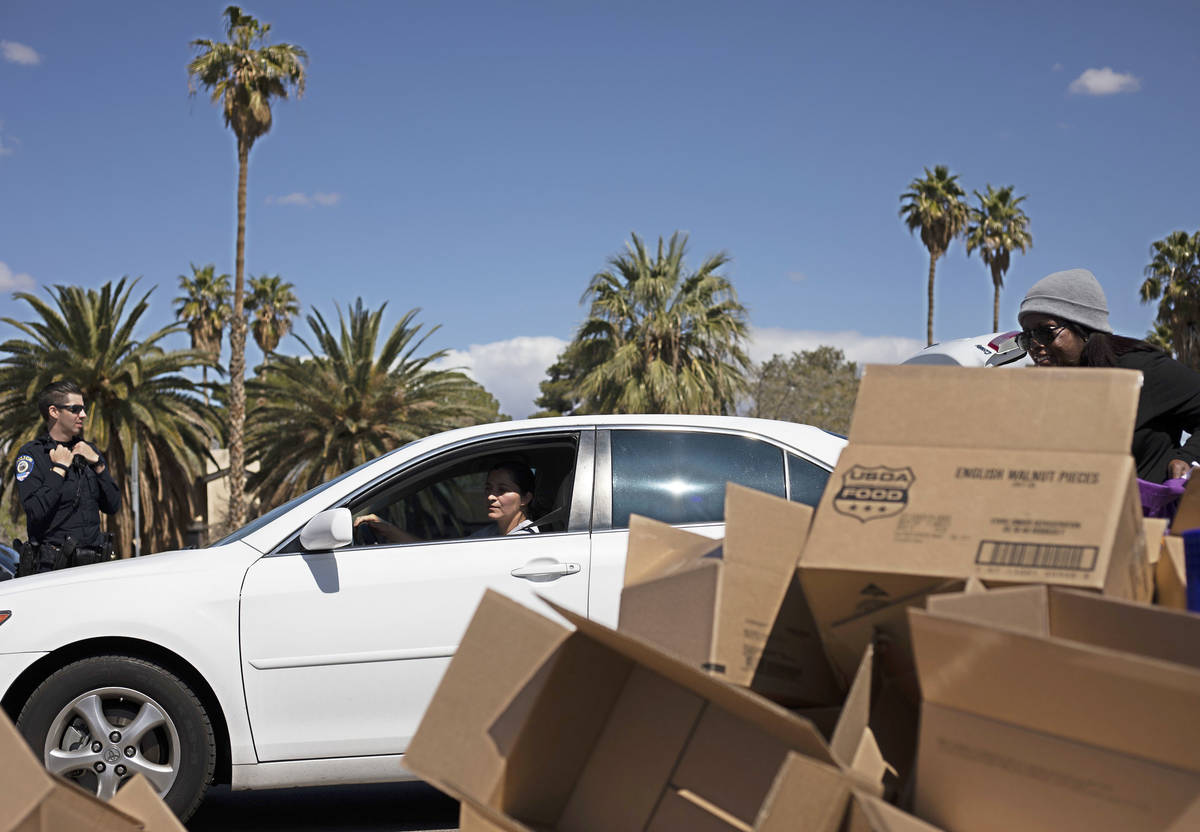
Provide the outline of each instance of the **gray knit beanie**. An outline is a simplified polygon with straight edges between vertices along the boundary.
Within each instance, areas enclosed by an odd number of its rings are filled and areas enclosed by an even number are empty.
[[[1018,321],[1024,328],[1026,315],[1037,313],[1049,315],[1060,321],[1067,321],[1081,325],[1089,329],[1109,333],[1113,332],[1109,322],[1107,302],[1102,288],[1093,274],[1085,269],[1072,269],[1051,274],[1034,284],[1025,296],[1019,308]]]

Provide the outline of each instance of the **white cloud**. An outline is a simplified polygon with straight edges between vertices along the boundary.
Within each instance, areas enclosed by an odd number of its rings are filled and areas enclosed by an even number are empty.
[[[1107,67],[1100,69],[1090,68],[1085,71],[1069,85],[1068,91],[1073,94],[1100,96],[1140,91],[1140,80],[1129,73],[1118,73]]]
[[[12,41],[0,40],[0,52],[6,61],[26,65],[38,65],[41,61],[41,56],[30,46]]]
[[[13,273],[6,263],[0,261],[0,291],[30,291],[34,289],[36,284],[31,275],[24,273]]]
[[[787,277],[790,282],[800,284],[806,282],[808,278],[805,273],[798,271],[792,271],[787,273]]]
[[[898,363],[914,354],[926,345],[916,339],[897,336],[868,336],[855,331],[826,332],[752,327],[748,352],[752,360],[757,363],[768,360],[775,354],[789,356],[794,352],[813,350],[820,346],[832,346],[842,350],[848,360],[860,363]]]
[[[539,384],[546,378],[546,371],[567,344],[564,340],[551,336],[519,336],[511,339],[479,345],[473,344],[465,350],[451,350],[447,358],[437,364],[438,368],[457,367],[464,370],[498,399],[501,411],[517,419],[525,418],[538,409],[533,402],[540,394]]]
[[[448,356],[435,365],[440,368],[461,368],[499,400],[501,411],[521,420],[538,409],[533,402],[540,394],[539,384],[546,378],[546,371],[568,342],[554,336],[521,336],[510,339],[486,344],[474,344],[463,350],[450,350]],[[769,360],[776,353],[785,355],[826,345],[841,348],[849,360],[861,363],[898,363],[922,349],[925,345],[916,339],[896,336],[869,336],[853,331],[831,332],[789,330],[777,328],[752,328],[748,352],[754,362]]]
[[[1051,71],[1056,72],[1062,71],[1064,68],[1062,63],[1056,63],[1051,67]]]
[[[340,193],[322,192],[315,192],[310,195],[300,192],[294,192],[283,196],[268,196],[265,201],[268,204],[309,207],[316,205],[324,207],[336,206],[341,200],[342,196]]]

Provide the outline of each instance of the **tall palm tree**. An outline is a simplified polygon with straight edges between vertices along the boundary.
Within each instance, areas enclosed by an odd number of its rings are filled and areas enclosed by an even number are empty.
[[[1013,197],[1014,186],[1007,186],[996,190],[988,183],[986,195],[974,190],[979,206],[970,209],[969,222],[966,232],[967,255],[978,249],[985,265],[990,269],[994,290],[993,317],[992,331],[999,330],[999,300],[1005,274],[1010,266],[1010,258],[1013,251],[1025,252],[1033,245],[1029,227],[1029,218],[1019,206],[1027,197]]]
[[[255,141],[267,133],[272,125],[271,102],[272,98],[287,98],[290,89],[300,98],[305,86],[307,53],[299,46],[285,43],[269,45],[265,42],[271,27],[244,13],[235,5],[225,9],[227,42],[199,39],[192,41],[199,54],[188,64],[189,86],[194,93],[196,82],[211,93],[212,102],[222,102],[224,122],[236,135],[238,166],[235,284],[230,337],[229,443],[230,459],[229,477],[230,499],[229,524],[235,529],[244,523],[246,515],[244,437],[245,415],[245,352],[244,275],[246,188],[249,153]]]
[[[582,299],[590,302],[589,315],[576,335],[578,366],[588,368],[577,384],[581,412],[732,414],[739,396],[746,391],[750,363],[743,346],[747,333],[746,310],[737,300],[733,285],[718,270],[730,261],[724,251],[708,257],[695,272],[685,273],[684,258],[688,235],[673,233],[665,249],[661,236],[653,258],[635,233],[625,252],[609,259],[611,269],[594,275]]]
[[[224,327],[233,312],[229,303],[231,292],[228,274],[216,275],[213,263],[200,268],[191,263],[192,276],[178,275],[179,288],[185,293],[174,300],[177,318],[185,322],[191,339],[192,348],[208,354],[209,362],[202,367],[205,401],[208,402],[208,390],[207,371],[210,365],[218,365]]]
[[[4,463],[10,471],[20,446],[44,429],[35,405],[37,393],[48,383],[65,378],[78,382],[88,408],[87,437],[101,449],[123,493],[122,507],[114,520],[105,520],[118,552],[129,554],[134,531],[130,474],[134,444],[139,448],[139,460],[143,551],[178,547],[196,508],[192,483],[203,475],[211,436],[217,428],[217,417],[199,397],[200,387],[184,373],[206,364],[209,355],[199,350],[167,350],[160,344],[185,326],[179,321],[138,340],[133,333],[148,308],[149,292],[135,300],[131,296],[137,281],[119,280],[114,287],[110,281],[97,290],[57,285],[49,290],[54,305],[23,291],[13,297],[29,304],[36,316],[32,321],[1,319],[29,337],[6,340],[0,347],[0,442],[7,442]],[[18,504],[13,481],[5,483],[14,513]]]
[[[374,311],[364,308],[361,297],[345,316],[338,308],[339,330],[336,334],[317,310],[306,319],[314,340],[313,346],[297,335],[308,354],[304,356],[278,356],[261,368],[261,376],[250,381],[249,455],[260,462],[259,471],[250,476],[250,486],[266,505],[275,505],[359,464],[410,441],[445,429],[496,419],[495,406],[478,395],[480,387],[460,372],[430,366],[447,355],[444,350],[422,356],[417,353],[437,326],[420,336],[421,325],[412,325],[418,309],[408,311],[379,345],[384,304]]]
[[[1190,236],[1185,231],[1176,230],[1163,239],[1152,243],[1150,250],[1151,261],[1144,269],[1145,278],[1139,293],[1143,303],[1159,300],[1156,323],[1168,331],[1176,358],[1194,369],[1200,369],[1200,230]]]
[[[946,252],[953,239],[961,234],[966,225],[969,211],[964,192],[957,182],[957,175],[951,175],[947,166],[937,165],[932,172],[926,167],[924,178],[914,179],[900,199],[905,203],[899,212],[910,232],[920,231],[921,240],[929,252],[930,260],[928,279],[927,345],[933,344],[934,289],[936,263]]]
[[[292,318],[301,312],[297,299],[292,291],[293,283],[283,281],[280,275],[270,276],[265,274],[258,277],[251,276],[249,281],[251,293],[246,302],[247,313],[253,315],[252,332],[255,341],[265,357],[274,351],[283,337],[290,331]]]

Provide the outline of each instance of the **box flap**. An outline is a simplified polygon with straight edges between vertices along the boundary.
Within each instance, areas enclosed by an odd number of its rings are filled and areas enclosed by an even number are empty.
[[[685,565],[689,564],[721,547],[721,541],[682,530],[662,522],[635,514],[630,517],[628,544],[625,564],[624,585],[626,587],[669,574]]]
[[[143,775],[137,774],[122,786],[108,804],[139,820],[143,825],[145,832],[186,832],[185,828],[173,812],[168,808],[148,781]]]
[[[1200,527],[1200,477],[1190,477],[1176,511],[1175,517],[1171,522],[1171,534],[1179,535],[1184,531]]]
[[[849,434],[849,444],[1008,448],[1030,450],[1129,453],[1141,384],[1141,373],[1131,370],[1087,368],[1049,369],[999,373],[981,368],[868,365],[863,373]]]
[[[869,726],[873,672],[874,646],[869,644],[864,653],[857,673],[847,696],[830,743],[830,748],[834,757],[841,765],[859,775],[862,782],[871,787],[881,787],[884,775],[889,768],[875,740],[874,735]]]
[[[722,558],[731,563],[745,563],[778,572],[791,571],[796,565],[805,544],[813,515],[813,507],[728,482],[726,490],[725,507],[726,527]]]
[[[527,709],[535,699],[537,687],[526,684],[547,666],[550,659],[568,638],[570,630],[494,591],[486,591],[404,757],[406,768],[457,796],[468,795],[480,801],[488,801],[502,774],[507,743],[516,735]],[[485,637],[500,632],[506,634],[503,639]]]
[[[1143,526],[1147,549],[1147,557],[1153,565],[1157,560],[1161,541],[1165,537],[1169,523],[1165,518],[1148,518],[1143,518]]]
[[[758,832],[838,832],[841,828],[851,791],[851,783],[845,774],[834,768],[791,752],[784,762],[764,803],[754,828]]]
[[[0,711],[0,799],[0,829],[16,828],[18,823],[33,813],[54,787],[54,782],[49,774],[36,758],[28,745],[4,712]]]
[[[834,759],[821,735],[811,723],[756,695],[712,678],[702,671],[664,652],[644,639],[606,627],[559,606],[550,599],[538,596],[576,627],[579,633],[644,667],[695,692],[699,695],[749,722],[777,735],[792,748],[822,762],[834,764]]]
[[[1200,616],[1139,603],[1102,597],[1091,593],[1053,588],[1049,591],[1051,636],[1188,666],[1200,672]]]
[[[926,600],[926,609],[935,614],[1018,630],[1032,635],[1049,636],[1050,632],[1048,593],[1045,584],[982,591],[978,590],[928,596]]]
[[[1200,709],[1200,672],[1196,668],[1073,641],[1035,636],[1009,629],[910,609],[909,615],[917,668],[924,701],[1172,766],[1191,772],[1200,772],[1200,723],[1194,716]],[[1187,617],[1169,610],[1157,610],[1159,615]]]
[[[842,832],[941,832],[938,828],[876,797],[856,790],[852,799],[846,826]]]

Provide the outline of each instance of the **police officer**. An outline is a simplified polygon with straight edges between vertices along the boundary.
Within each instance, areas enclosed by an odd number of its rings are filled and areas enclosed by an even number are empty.
[[[114,514],[120,509],[121,495],[104,459],[96,447],[82,437],[86,413],[82,392],[74,382],[64,380],[48,384],[38,396],[38,407],[47,431],[21,447],[17,456],[15,472],[20,498],[26,513],[28,538],[21,560],[19,574],[28,574],[96,562],[111,555],[110,537],[101,532],[99,513]]]

